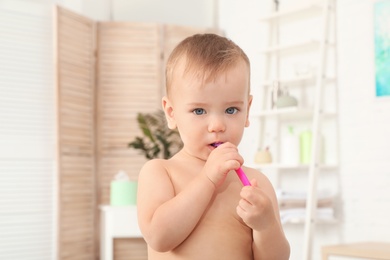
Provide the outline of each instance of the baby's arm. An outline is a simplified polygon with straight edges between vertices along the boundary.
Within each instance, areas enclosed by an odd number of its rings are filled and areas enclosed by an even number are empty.
[[[150,247],[157,251],[164,252],[174,249],[185,240],[195,227],[209,203],[215,190],[215,186],[205,174],[199,174],[187,185],[185,189],[176,195],[173,185],[165,168],[162,160],[151,160],[146,163],[142,169],[139,176],[138,199],[138,220],[140,228],[146,241]]]
[[[178,194],[174,189],[172,181],[166,168],[166,161],[162,160],[152,160],[147,162],[141,170],[138,182],[138,220],[140,228],[145,239],[149,246],[158,251],[164,252],[172,250],[182,243],[191,233],[198,223],[207,207],[217,187],[223,183],[229,171],[236,169],[242,164],[243,160],[238,153],[237,147],[229,143],[224,143],[219,148],[212,151],[200,172],[195,175],[184,188]],[[188,174],[186,171],[181,174]]]
[[[244,186],[241,192],[241,199],[237,208],[237,212],[246,224],[253,229],[253,251],[254,259],[280,260],[289,259],[290,253],[290,246],[284,234],[280,221],[278,205],[274,190],[270,182],[265,176],[261,174],[260,179],[256,179],[251,182],[252,186]],[[258,186],[258,181],[261,181],[261,187]]]

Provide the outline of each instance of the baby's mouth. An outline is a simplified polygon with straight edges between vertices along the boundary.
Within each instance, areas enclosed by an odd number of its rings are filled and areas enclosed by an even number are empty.
[[[212,147],[216,148],[220,145],[224,143],[222,142],[214,142],[216,143],[212,143],[211,146],[214,146]]]

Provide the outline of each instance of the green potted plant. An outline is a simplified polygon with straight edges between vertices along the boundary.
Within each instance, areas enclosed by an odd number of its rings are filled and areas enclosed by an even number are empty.
[[[139,150],[144,154],[147,159],[160,158],[168,159],[181,149],[183,145],[180,138],[178,131],[176,129],[174,130],[168,128],[164,113],[161,109],[153,113],[138,113],[137,118],[138,125],[142,133],[142,136],[137,136],[127,145],[131,148]]]

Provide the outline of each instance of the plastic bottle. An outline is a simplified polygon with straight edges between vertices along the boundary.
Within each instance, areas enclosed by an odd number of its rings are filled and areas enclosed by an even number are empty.
[[[291,125],[290,127],[289,125],[287,135],[283,138],[282,142],[281,153],[281,162],[284,164],[291,165],[295,165],[299,164],[300,160],[299,149],[299,139],[294,133],[294,129]]]
[[[309,164],[311,160],[311,156],[312,140],[312,133],[310,130],[306,130],[300,133],[300,163],[303,164]]]

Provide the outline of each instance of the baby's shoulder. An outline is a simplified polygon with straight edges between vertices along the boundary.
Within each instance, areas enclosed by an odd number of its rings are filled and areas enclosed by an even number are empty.
[[[260,170],[248,167],[245,167],[244,170],[247,173],[248,177],[250,180],[255,178],[257,180],[260,187],[267,187],[272,188],[272,185],[268,177],[263,173]]]
[[[145,172],[158,172],[165,171],[166,169],[167,160],[161,159],[150,159],[152,160],[148,160],[142,167],[141,170],[141,174]]]
[[[160,159],[156,158],[154,159],[148,160],[143,166],[143,168],[148,167],[159,167],[164,166],[164,165],[166,161],[165,159]]]
[[[151,159],[146,162],[142,167],[139,173],[138,178],[139,183],[161,183],[166,181],[170,179],[167,166],[167,160],[161,159]]]
[[[268,179],[266,175],[265,175],[258,169],[250,167],[242,166],[244,167],[242,167],[246,174],[250,176],[247,177],[255,177],[257,179]]]
[[[141,169],[140,174],[142,175],[146,174],[151,173],[154,175],[159,174],[168,174],[175,168],[177,163],[175,160],[169,159],[151,159],[145,163]]]

